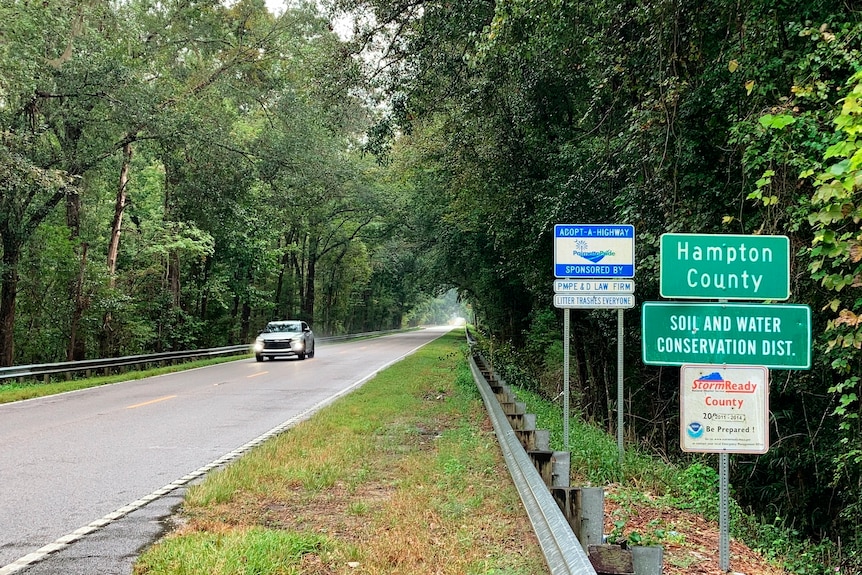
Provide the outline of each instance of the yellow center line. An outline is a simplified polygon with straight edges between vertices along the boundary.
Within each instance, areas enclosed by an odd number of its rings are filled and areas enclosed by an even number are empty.
[[[177,395],[171,395],[152,400],[129,406],[125,407],[128,409],[132,409],[156,403],[167,400],[172,399],[177,397]]]
[[[247,378],[257,377],[258,376],[264,375],[270,373],[267,371],[263,371],[261,372],[255,373],[247,376]]]

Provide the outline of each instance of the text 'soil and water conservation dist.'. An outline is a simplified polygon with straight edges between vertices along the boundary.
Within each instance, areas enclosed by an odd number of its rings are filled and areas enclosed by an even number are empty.
[[[660,296],[672,301],[643,302],[642,308],[642,360],[649,365],[680,366],[680,438],[682,451],[719,454],[719,510],[720,522],[719,565],[729,571],[728,458],[731,453],[765,454],[769,447],[769,369],[811,369],[811,311],[807,305],[777,303],[790,298],[790,244],[787,236],[687,234],[670,233],[660,236]],[[622,309],[634,307],[634,258],[634,228],[626,225],[562,224],[555,225],[555,306],[564,309],[618,308],[619,339],[622,339]],[[622,365],[618,365],[618,440],[622,457]]]

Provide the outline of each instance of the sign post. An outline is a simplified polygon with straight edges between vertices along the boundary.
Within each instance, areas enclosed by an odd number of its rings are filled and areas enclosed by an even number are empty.
[[[618,332],[617,439],[620,463],[623,458],[623,309],[634,307],[634,282],[629,280],[634,277],[634,227],[630,225],[598,224],[557,224],[554,228],[554,272],[557,279],[554,283],[554,306],[564,310],[564,448],[568,451],[569,439],[569,327],[570,309],[618,309]]]

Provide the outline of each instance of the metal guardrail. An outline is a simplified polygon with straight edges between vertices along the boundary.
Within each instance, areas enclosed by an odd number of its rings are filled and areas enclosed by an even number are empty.
[[[205,349],[167,352],[119,357],[115,358],[86,360],[5,367],[0,367],[0,382],[16,379],[44,379],[52,375],[96,371],[151,364],[161,364],[187,360],[251,353],[251,344],[245,344]],[[380,331],[316,338],[317,342],[328,343],[352,339],[385,335],[404,330],[385,330]]]
[[[527,454],[475,360],[471,354],[470,366],[473,377],[481,394],[494,428],[511,476],[532,524],[552,575],[596,575],[596,572],[567,520],[542,477]]]

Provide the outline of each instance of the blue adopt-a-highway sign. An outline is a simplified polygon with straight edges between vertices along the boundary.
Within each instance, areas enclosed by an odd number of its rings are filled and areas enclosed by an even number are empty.
[[[630,225],[598,224],[558,224],[554,227],[555,277],[560,278],[634,278],[634,227]]]

